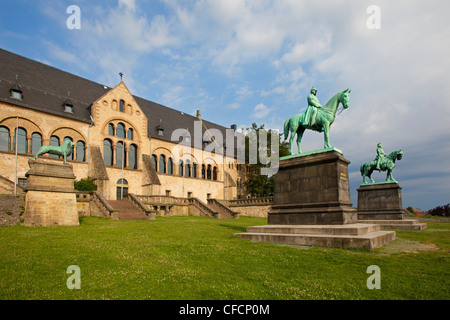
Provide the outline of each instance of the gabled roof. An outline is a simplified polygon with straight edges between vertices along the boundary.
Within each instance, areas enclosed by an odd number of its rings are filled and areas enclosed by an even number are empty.
[[[108,87],[36,61],[18,55],[0,48],[0,101],[84,122],[90,123],[90,105],[113,88]],[[187,129],[192,136],[194,132],[194,121],[198,120],[196,117],[145,99],[132,95],[148,119],[148,135],[153,138],[162,140],[171,141],[172,132],[177,129]],[[207,121],[203,120],[203,126],[209,129],[217,129],[221,131],[224,139],[226,138],[226,127]],[[11,97],[10,90],[19,84],[23,97],[22,101]],[[73,113],[65,112],[63,106],[70,93],[70,100],[73,105]],[[165,131],[163,136],[158,135],[157,128],[160,124]],[[193,138],[191,142],[193,147]]]

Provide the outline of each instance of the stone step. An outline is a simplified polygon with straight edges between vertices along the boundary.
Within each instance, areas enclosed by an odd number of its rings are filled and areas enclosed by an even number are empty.
[[[217,212],[218,212],[218,219],[232,219],[233,217],[232,215],[225,210],[224,210],[219,206],[214,204],[208,203],[208,207]]]
[[[119,220],[146,220],[148,219],[142,212],[137,209],[133,203],[127,200],[110,200],[108,201],[114,209],[118,210],[118,216]]]
[[[425,223],[419,223],[417,219],[406,219],[402,220],[359,220],[360,223],[362,223],[366,224],[367,223],[380,225],[381,229],[404,230],[409,230],[418,231],[423,230],[427,228],[427,224]]]
[[[254,233],[271,233],[294,234],[311,234],[334,235],[361,235],[366,234],[371,232],[375,232],[380,230],[380,226],[376,224],[365,224],[362,223],[358,224],[334,225],[267,225],[247,227],[247,232]]]
[[[280,244],[312,246],[334,247],[339,248],[360,248],[375,249],[380,247],[395,239],[395,231],[375,231],[360,235],[312,234],[297,234],[275,233],[266,232],[264,233],[253,233],[249,232],[245,233],[236,233],[235,236],[257,242],[270,242]]]

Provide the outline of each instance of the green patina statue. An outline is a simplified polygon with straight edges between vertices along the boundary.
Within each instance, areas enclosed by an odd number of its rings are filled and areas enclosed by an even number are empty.
[[[284,139],[286,140],[290,134],[290,154],[293,155],[293,142],[295,134],[297,134],[298,155],[301,153],[301,140],[305,129],[308,129],[320,132],[324,132],[324,148],[331,148],[329,141],[329,133],[331,124],[334,122],[337,110],[340,102],[346,110],[349,106],[349,99],[348,94],[352,91],[348,89],[333,96],[325,106],[322,106],[316,96],[317,89],[313,87],[307,99],[308,103],[308,107],[305,112],[294,116],[287,120],[284,125]]]
[[[403,155],[403,150],[398,150],[393,152],[386,156],[382,147],[381,143],[378,143],[377,148],[377,155],[375,160],[362,164],[360,168],[360,171],[363,178],[363,183],[366,184],[366,176],[370,179],[371,183],[376,183],[371,177],[371,175],[374,170],[383,171],[387,171],[386,181],[391,182],[397,182],[392,175],[392,171],[395,166],[396,160],[401,160]]]
[[[73,148],[75,145],[75,143],[69,140],[65,140],[61,146],[53,146],[47,145],[41,146],[39,150],[34,157],[34,159],[38,159],[39,156],[46,153],[52,154],[60,156],[63,156],[63,163],[67,163],[67,156],[71,156]]]

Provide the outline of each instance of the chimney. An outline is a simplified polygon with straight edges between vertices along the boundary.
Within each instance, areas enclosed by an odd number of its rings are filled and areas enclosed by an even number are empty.
[[[200,120],[201,120],[201,114],[200,110],[197,110],[196,113],[197,118]]]

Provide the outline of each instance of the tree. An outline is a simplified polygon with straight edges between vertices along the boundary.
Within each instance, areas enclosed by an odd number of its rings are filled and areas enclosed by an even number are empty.
[[[427,215],[438,216],[448,217],[450,214],[450,203],[442,206],[438,206],[428,211]]]
[[[82,179],[78,181],[74,181],[74,188],[79,191],[93,191],[97,190],[97,186],[92,179],[88,178],[84,179]]]
[[[416,214],[414,209],[410,206],[406,209],[410,212],[412,213],[410,214]]]
[[[264,197],[273,195],[274,181],[273,175],[271,176],[261,174],[261,169],[269,166],[262,163],[261,159],[261,155],[265,155],[268,157],[279,157],[289,155],[289,147],[287,142],[280,142],[282,134],[272,129],[266,130],[263,125],[258,127],[256,123],[253,123],[251,128],[247,128],[247,131],[254,131],[245,136],[245,158],[246,162],[249,167],[247,178],[244,184],[247,193],[254,197]],[[278,150],[272,150],[272,135],[278,135],[279,146]],[[265,134],[267,138],[265,147],[260,140],[260,133]],[[251,146],[253,151],[257,150],[255,157],[256,156],[256,163],[249,163],[254,162],[250,150]]]

